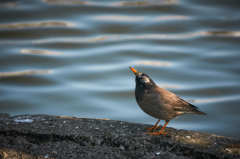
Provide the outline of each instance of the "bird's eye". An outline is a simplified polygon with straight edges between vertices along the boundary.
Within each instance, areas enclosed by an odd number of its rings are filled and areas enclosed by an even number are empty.
[[[145,83],[150,83],[150,79],[148,77],[144,76],[142,76],[141,81]]]

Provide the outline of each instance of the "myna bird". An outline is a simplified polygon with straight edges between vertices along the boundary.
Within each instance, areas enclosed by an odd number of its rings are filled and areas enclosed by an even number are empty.
[[[151,131],[152,131],[158,128],[158,124],[161,120],[165,120],[165,123],[163,127],[157,132],[148,132],[148,134],[157,135],[166,134],[164,130],[167,125],[171,119],[175,118],[177,116],[185,114],[194,114],[205,115],[205,113],[200,111],[199,111],[197,107],[185,101],[173,93],[165,89],[159,87],[147,74],[139,72],[135,69],[133,67],[129,67],[135,75],[136,76],[135,80],[136,84],[135,93],[136,100],[141,109],[146,113],[153,117],[158,119],[158,120],[153,127],[147,129]]]

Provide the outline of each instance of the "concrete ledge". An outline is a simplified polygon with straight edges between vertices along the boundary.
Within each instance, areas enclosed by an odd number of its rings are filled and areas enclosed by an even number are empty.
[[[193,131],[179,130],[171,128],[167,128],[168,135],[164,136],[152,136],[143,134],[150,125],[135,124],[121,121],[117,121],[102,119],[92,119],[68,117],[41,115],[30,115],[10,116],[7,114],[0,114],[0,159],[15,159],[19,158],[30,159],[56,158],[61,159],[75,159],[82,158],[86,159],[91,158],[99,159],[108,158],[119,158],[123,159],[128,158],[144,158],[148,159],[152,158],[175,159],[188,159],[192,158],[205,159],[227,159],[240,158],[240,141],[235,139],[219,136],[213,134],[201,133]]]

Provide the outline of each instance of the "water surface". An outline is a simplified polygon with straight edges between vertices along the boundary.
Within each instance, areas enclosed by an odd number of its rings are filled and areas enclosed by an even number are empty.
[[[171,121],[169,126],[181,129],[196,130],[239,138],[240,90],[240,71],[239,66],[240,56],[239,49],[240,31],[239,2],[232,0],[228,1],[220,0],[216,1],[196,0],[155,0],[135,1],[103,0],[105,1],[55,0],[5,0],[0,2],[0,46],[1,50],[0,57],[0,112],[14,114],[44,114],[63,115],[93,118],[107,118],[139,123],[153,124],[156,120],[152,118],[140,110],[135,101],[134,94],[134,76],[127,67],[132,66],[149,75],[162,87],[174,92],[195,105],[208,114],[207,116],[188,115],[179,117]]]

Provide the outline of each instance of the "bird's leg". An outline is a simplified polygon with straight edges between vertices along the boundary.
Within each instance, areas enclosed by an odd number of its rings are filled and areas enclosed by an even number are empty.
[[[147,128],[147,130],[152,131],[158,128],[159,127],[161,126],[158,126],[158,125],[160,121],[160,118],[154,125],[153,127]]]
[[[169,120],[166,120],[164,125],[159,132],[150,132],[147,134],[154,135],[165,135],[168,134],[164,131],[166,127],[169,122]]]

